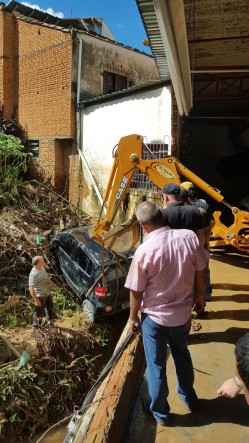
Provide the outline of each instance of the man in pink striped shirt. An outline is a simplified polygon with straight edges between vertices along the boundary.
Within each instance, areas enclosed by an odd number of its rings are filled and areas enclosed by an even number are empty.
[[[178,393],[189,410],[193,411],[197,404],[198,399],[193,386],[194,376],[192,361],[187,346],[188,339],[191,323],[190,319],[193,305],[197,311],[203,309],[204,304],[206,255],[204,248],[200,245],[196,234],[192,231],[184,229],[174,230],[164,225],[161,210],[153,201],[147,201],[139,205],[136,214],[139,222],[147,234],[143,243],[136,249],[125,284],[130,290],[130,330],[135,333],[140,323],[139,312],[141,310],[141,323],[143,340],[147,366],[147,373],[149,392],[151,399],[150,405],[144,405],[145,411],[154,417],[158,423],[164,426],[168,424],[170,408],[167,399],[169,393],[166,372],[166,359],[167,345],[169,345],[175,363],[178,385]],[[196,274],[197,292],[193,297],[193,282]]]

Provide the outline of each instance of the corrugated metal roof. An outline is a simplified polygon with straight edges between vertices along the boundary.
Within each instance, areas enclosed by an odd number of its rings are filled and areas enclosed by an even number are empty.
[[[130,87],[126,89],[108,94],[102,95],[89,99],[83,100],[79,103],[80,107],[85,107],[99,103],[107,102],[111,100],[118,99],[122,97],[128,96],[139,93],[170,85],[170,81],[162,81],[158,80],[156,81],[152,81]]]
[[[248,44],[249,40],[248,24],[249,10],[249,0],[239,0],[233,1],[219,0],[136,0],[137,5],[147,34],[150,45],[161,79],[170,78],[169,65],[171,70],[173,86],[177,97],[177,87],[180,100],[177,100],[178,108],[181,100],[186,115],[186,110],[190,108],[190,98],[193,94],[194,106],[197,110],[197,101],[202,101],[201,108],[205,106],[203,101],[209,104],[212,99],[212,106],[216,111],[216,101],[220,108],[223,102],[223,114],[227,115],[227,100],[236,95],[236,100],[240,101],[240,107],[236,106],[242,114],[248,114],[248,83],[247,76],[249,72]],[[177,72],[182,74],[182,86],[179,82],[179,75],[174,78],[174,65],[168,51],[167,43],[175,44],[177,51],[172,52],[174,63],[177,54],[181,69]],[[186,83],[186,73],[188,69],[186,57],[188,57],[189,70],[191,75],[192,91]],[[166,31],[168,23],[172,28],[174,38],[170,42]],[[186,51],[179,31],[183,31],[184,26],[186,34]],[[182,14],[185,20],[180,21],[178,12]],[[185,107],[183,100],[183,85],[185,92]],[[215,93],[212,89],[216,86]]]
[[[47,13],[41,11],[37,9],[34,9],[25,5],[19,3],[13,0],[8,3],[9,4],[2,9],[7,12],[15,13],[17,16],[21,16],[25,17],[27,21],[33,22],[35,21],[39,22],[48,26],[64,28],[65,29],[73,29],[72,24],[63,19],[53,16]],[[82,30],[82,24],[80,28]],[[77,26],[74,27],[77,28]]]
[[[171,77],[168,63],[163,42],[160,31],[157,18],[155,11],[153,0],[136,0],[139,11],[145,28],[150,45],[158,70],[161,80],[169,80]]]

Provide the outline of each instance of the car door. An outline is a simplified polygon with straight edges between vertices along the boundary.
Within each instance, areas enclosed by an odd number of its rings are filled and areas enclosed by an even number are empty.
[[[67,234],[63,234],[59,237],[58,244],[58,250],[57,254],[60,266],[63,276],[68,284],[76,295],[80,297],[83,294],[88,290],[90,278],[88,272],[90,272],[91,266],[90,262],[88,265],[87,257],[83,256],[79,253],[79,248],[77,240],[73,237]],[[84,273],[84,267],[86,271]]]
[[[81,245],[77,245],[74,251],[73,259],[74,263],[73,284],[74,284],[77,295],[81,296],[85,295],[88,290],[92,285],[97,277],[95,268],[91,257],[84,249]]]

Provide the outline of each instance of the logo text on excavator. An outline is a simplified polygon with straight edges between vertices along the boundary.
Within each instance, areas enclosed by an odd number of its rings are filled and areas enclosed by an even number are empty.
[[[170,179],[176,178],[175,177],[175,176],[170,169],[166,168],[164,165],[160,164],[156,164],[156,166],[155,166],[159,173],[164,176]]]
[[[116,199],[119,200],[124,191],[125,186],[128,180],[128,178],[124,176],[121,182],[118,190],[116,194]]]

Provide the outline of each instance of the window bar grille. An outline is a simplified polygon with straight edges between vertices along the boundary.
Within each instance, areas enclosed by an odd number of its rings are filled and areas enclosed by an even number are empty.
[[[153,192],[158,192],[159,190],[157,186],[143,173],[141,171],[137,170],[135,173],[130,185],[130,189],[134,189]],[[148,144],[143,147],[143,159],[147,160],[153,158],[159,159],[164,157],[168,155],[168,144],[161,144],[155,143],[157,144]]]

